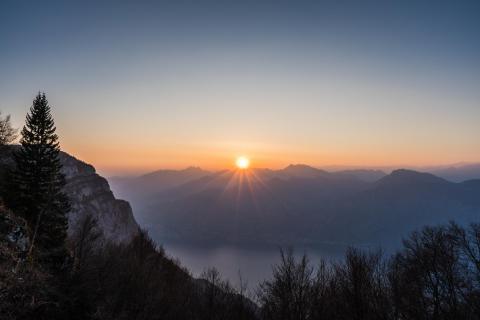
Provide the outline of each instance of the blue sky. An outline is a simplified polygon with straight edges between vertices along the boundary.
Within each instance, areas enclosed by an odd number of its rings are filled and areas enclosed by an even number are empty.
[[[279,167],[295,161],[316,165],[421,165],[480,160],[479,124],[480,72],[480,1],[128,1],[1,1],[0,6],[0,111],[11,114],[16,125],[20,127],[36,91],[45,91],[52,105],[64,148],[108,173],[137,172],[163,167],[177,168],[190,165],[218,168],[230,165],[236,156],[247,153],[253,165]]]

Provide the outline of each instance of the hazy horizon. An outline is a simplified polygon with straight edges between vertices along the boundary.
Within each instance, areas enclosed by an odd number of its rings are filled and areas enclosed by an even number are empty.
[[[435,165],[430,165],[418,166],[405,164],[385,166],[339,165],[322,165],[318,166],[305,163],[291,163],[284,166],[274,167],[258,167],[253,164],[249,168],[249,170],[281,170],[291,166],[302,165],[325,171],[332,172],[354,170],[378,170],[388,174],[392,171],[402,169],[412,170],[422,172],[427,172],[432,170],[454,168],[459,168],[467,166],[476,165],[480,166],[480,162],[458,162],[454,163],[451,163]],[[189,165],[191,166],[165,167],[160,167],[155,169],[143,171],[144,170],[134,171],[114,171],[110,173],[108,171],[96,170],[101,174],[109,178],[120,177],[138,177],[161,171],[181,171],[193,168],[207,171],[213,173],[223,171],[234,171],[239,170],[235,165],[232,159],[232,163],[229,167],[211,169],[199,166]]]

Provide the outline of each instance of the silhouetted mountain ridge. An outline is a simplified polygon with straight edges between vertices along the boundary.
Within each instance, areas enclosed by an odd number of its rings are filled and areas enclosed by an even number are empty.
[[[326,171],[319,169],[303,164],[291,164],[284,168],[284,169],[277,171],[278,174],[287,176],[292,177],[313,178],[322,176],[326,176],[330,175],[330,173]]]
[[[389,186],[397,185],[404,186],[408,185],[431,184],[431,185],[438,184],[446,184],[450,183],[446,180],[429,173],[424,173],[411,170],[403,169],[393,170],[392,173],[382,178],[375,183],[377,186],[384,185],[391,185]]]
[[[397,242],[406,233],[425,224],[436,224],[454,219],[461,222],[476,219],[480,216],[480,180],[473,180],[463,183],[453,183],[432,174],[403,169],[395,170],[384,177],[378,170],[371,173],[378,176],[380,180],[366,181],[349,172],[330,172],[303,165],[292,165],[280,170],[261,169],[237,170],[225,170],[196,177],[167,189],[150,190],[150,196],[132,200],[140,223],[146,225],[153,236],[160,240],[211,241],[223,243],[227,242],[312,243],[334,242],[356,244],[367,244]],[[362,170],[360,174],[370,174]]]
[[[474,163],[472,164],[457,164],[449,166],[442,168],[434,168],[428,171],[438,176],[446,179],[453,182],[460,182],[468,180],[476,179],[480,179],[480,163]]]

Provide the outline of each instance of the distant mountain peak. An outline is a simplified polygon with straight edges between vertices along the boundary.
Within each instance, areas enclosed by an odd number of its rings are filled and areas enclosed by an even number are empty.
[[[112,188],[116,194],[123,198],[135,198],[141,195],[148,195],[153,189],[156,192],[161,192],[168,189],[179,186],[187,182],[201,178],[211,174],[212,173],[196,166],[190,166],[182,170],[162,169],[145,174],[141,176],[129,178],[120,178],[110,179],[110,181]]]
[[[291,164],[281,170],[279,170],[279,173],[282,173],[291,176],[304,178],[321,176],[330,174],[326,171],[322,170],[303,164]]]
[[[161,169],[151,172],[150,172],[136,178],[152,178],[161,177],[167,175],[189,174],[195,174],[200,173],[207,174],[211,172],[204,170],[201,168],[197,166],[190,166],[183,169],[178,170],[172,169]]]
[[[398,169],[393,171],[388,175],[378,181],[378,183],[383,184],[409,184],[413,183],[418,184],[427,184],[425,183],[439,184],[448,183],[448,181],[429,173],[420,172],[412,170],[404,169]]]
[[[187,172],[206,172],[206,170],[204,170],[200,167],[198,166],[190,166],[180,171]]]
[[[453,182],[460,182],[473,179],[480,179],[480,163],[461,163],[459,164],[454,164],[447,167],[441,168],[437,168],[426,170],[438,176]]]
[[[304,164],[289,164],[288,166],[283,169],[284,170],[295,170],[302,169],[315,170],[319,170],[311,166]]]

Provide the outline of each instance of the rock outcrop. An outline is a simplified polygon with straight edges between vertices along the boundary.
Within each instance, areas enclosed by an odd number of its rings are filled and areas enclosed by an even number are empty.
[[[26,222],[22,219],[14,215],[10,212],[0,203],[0,269],[3,265],[1,264],[13,261],[17,261],[19,256],[25,254],[28,248],[28,239],[26,231]]]
[[[60,158],[63,165],[62,170],[66,177],[66,184],[65,191],[68,195],[71,201],[72,209],[69,214],[69,234],[76,228],[78,222],[82,221],[85,216],[90,215],[94,216],[97,220],[99,228],[101,229],[106,240],[112,241],[117,243],[129,241],[132,237],[138,233],[138,225],[134,218],[130,204],[127,201],[116,199],[113,194],[106,179],[97,174],[94,167],[66,153],[62,152]],[[0,166],[5,172],[5,168],[13,165],[12,151],[19,146],[10,146],[0,150]]]
[[[62,170],[65,174],[67,183],[65,189],[71,200],[72,209],[69,215],[69,222],[70,230],[88,214],[94,215],[106,239],[115,242],[122,242],[130,240],[138,231],[138,226],[134,218],[130,204],[127,201],[116,199],[113,194],[106,179],[97,174],[94,167],[79,160],[65,153],[61,153],[61,159],[63,166]]]

